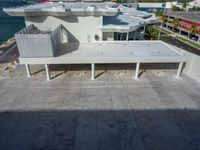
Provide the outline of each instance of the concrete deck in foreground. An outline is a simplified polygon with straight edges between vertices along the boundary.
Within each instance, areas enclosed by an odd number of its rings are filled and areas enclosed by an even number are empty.
[[[140,150],[170,150],[174,149],[179,150],[196,150],[200,148],[200,84],[184,76],[178,79],[174,77],[174,69],[165,71],[151,70],[142,75],[139,80],[131,80],[132,72],[122,66],[123,70],[117,70],[119,66],[99,76],[98,80],[90,81],[88,77],[91,71],[78,71],[79,69],[75,67],[75,71],[69,71],[49,82],[43,81],[42,71],[38,73],[32,78],[24,78],[20,66],[14,73],[15,77],[5,80],[0,80],[0,149],[3,150],[43,149],[45,150],[49,149],[90,150],[131,150],[135,149]]]

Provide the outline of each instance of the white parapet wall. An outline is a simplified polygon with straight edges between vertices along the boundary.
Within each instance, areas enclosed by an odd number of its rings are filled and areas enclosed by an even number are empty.
[[[174,48],[178,50],[186,56],[186,63],[184,67],[183,72],[185,74],[191,78],[198,82],[200,82],[200,56],[196,54],[194,54],[185,50],[175,47]]]
[[[200,82],[200,56],[197,55],[186,51],[182,51],[184,55],[185,55],[187,60],[186,61],[187,63],[183,71],[186,75],[199,82]]]
[[[38,29],[43,30],[53,30],[61,24],[69,31],[71,35],[79,41],[82,42],[99,41],[97,40],[101,41],[102,39],[102,33],[100,29],[99,28],[102,24],[103,18],[102,20],[102,16],[67,16],[63,17],[45,16],[39,16],[35,17],[25,17],[26,26],[28,26],[32,24],[36,26]]]

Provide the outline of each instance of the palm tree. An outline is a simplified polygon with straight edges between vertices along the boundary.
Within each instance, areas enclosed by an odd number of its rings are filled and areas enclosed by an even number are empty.
[[[167,21],[167,16],[165,15],[161,12],[156,12],[156,16],[157,16],[163,21]]]
[[[167,17],[168,18],[166,15],[162,14],[161,17],[161,18],[163,22],[167,21]]]
[[[161,18],[161,26],[159,31],[158,40],[160,39],[161,29],[163,27],[163,23],[166,22],[168,17],[162,13],[162,14],[157,15]]]
[[[191,24],[193,25],[190,25],[188,29],[189,33],[188,34],[188,38],[189,38],[191,33],[197,33],[197,26],[195,24]]]
[[[179,19],[175,18],[172,20],[173,29],[175,33],[175,28],[178,27],[179,23]]]

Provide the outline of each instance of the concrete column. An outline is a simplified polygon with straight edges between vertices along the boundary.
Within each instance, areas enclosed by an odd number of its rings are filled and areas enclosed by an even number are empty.
[[[134,35],[134,40],[136,40],[137,30],[135,30]]]
[[[161,22],[161,25],[159,29],[158,40],[160,40],[161,31],[163,24],[163,22]]]
[[[120,36],[120,42],[122,39],[122,32]]]
[[[179,35],[181,35],[182,30],[179,28],[180,30],[179,31]]]
[[[27,77],[31,77],[31,75],[30,66],[27,64],[25,64],[26,69],[27,73]]]
[[[126,42],[127,41],[128,43],[129,36],[129,32],[127,32]]]
[[[95,64],[93,62],[91,65],[91,80],[94,80],[95,78]]]
[[[180,64],[179,62],[178,70],[176,76],[176,78],[179,78],[181,74],[183,67],[183,62],[181,62]]]
[[[166,26],[167,30],[168,29],[169,17],[167,17]]]
[[[50,77],[49,66],[48,64],[45,64],[46,75],[47,77],[47,81],[50,81]]]
[[[135,79],[138,79],[139,73],[140,63],[137,63],[136,66]]]

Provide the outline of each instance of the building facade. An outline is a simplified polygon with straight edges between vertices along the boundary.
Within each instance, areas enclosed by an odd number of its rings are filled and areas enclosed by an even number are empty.
[[[179,63],[177,77],[179,77],[186,58],[181,54],[161,41],[142,41],[146,24],[147,25],[158,21],[154,14],[139,11],[133,8],[129,8],[113,3],[94,3],[78,2],[74,3],[54,2],[47,2],[38,4],[14,8],[7,8],[3,10],[13,16],[25,16],[26,28],[16,33],[15,36],[20,55],[19,60],[20,64],[25,64],[27,72],[27,76],[31,77],[30,66],[32,64],[44,64],[48,81],[50,80],[49,65],[52,64],[91,64],[91,80],[95,79],[95,64],[124,63],[136,63],[135,79],[138,79],[139,73],[140,63]]]
[[[61,24],[63,25],[74,38],[79,41],[90,41],[113,40],[127,40],[124,37],[125,34],[129,36],[128,39],[133,40],[139,39],[143,39],[143,32],[145,24],[151,23],[157,20],[154,14],[151,14],[135,10],[134,8],[127,8],[123,6],[115,4],[107,3],[78,3],[50,2],[39,4],[33,6],[16,8],[14,9],[4,9],[8,14],[16,16],[25,16],[25,22],[27,27],[32,24],[41,30],[53,30]]]
[[[193,12],[165,12],[163,13],[167,16],[167,20],[164,23],[164,27],[165,27],[172,30],[172,31],[177,32],[177,33],[195,41],[200,42],[200,14],[198,11],[197,13]],[[176,18],[177,24],[178,25],[174,25],[173,23],[173,20],[175,20]],[[194,29],[191,29],[192,28]]]

